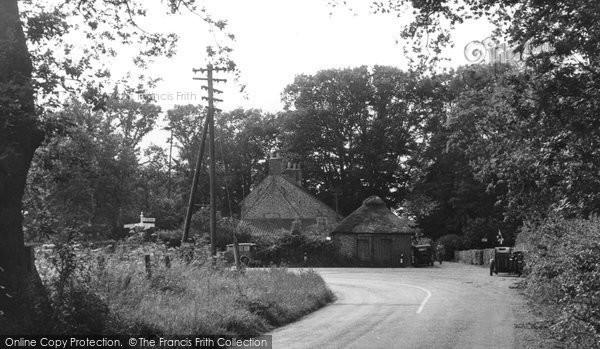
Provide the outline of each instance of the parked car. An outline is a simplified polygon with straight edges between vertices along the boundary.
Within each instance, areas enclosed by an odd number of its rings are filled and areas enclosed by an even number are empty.
[[[413,251],[412,260],[412,266],[424,265],[428,265],[433,266],[434,262],[434,258],[433,249],[430,244],[422,244],[411,247]]]
[[[240,262],[247,266],[256,266],[261,264],[261,261],[256,259],[257,244],[253,243],[238,243],[238,246],[240,258]],[[233,244],[226,245],[226,250],[223,254],[226,260],[230,263],[235,263],[233,250],[234,246]]]
[[[492,258],[490,261],[490,276],[494,274],[503,273],[515,274],[521,276],[523,271],[524,263],[524,251],[516,251],[509,247],[496,247]]]

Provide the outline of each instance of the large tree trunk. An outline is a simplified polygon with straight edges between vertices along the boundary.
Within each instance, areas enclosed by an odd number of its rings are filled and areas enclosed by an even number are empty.
[[[25,252],[22,224],[22,201],[27,175],[34,152],[44,137],[38,128],[31,82],[32,66],[19,17],[17,0],[0,0],[0,287],[0,333],[20,333],[34,331],[35,308],[39,305],[36,294],[40,291],[39,280],[34,266],[30,266],[29,258]]]

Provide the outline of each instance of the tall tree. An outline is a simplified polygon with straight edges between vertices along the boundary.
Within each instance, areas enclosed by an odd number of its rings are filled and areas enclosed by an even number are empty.
[[[11,298],[23,293],[30,301],[35,297],[30,293],[25,291],[28,283],[33,283],[27,268],[28,263],[23,244],[23,237],[21,209],[27,173],[35,150],[43,139],[43,134],[38,127],[34,101],[34,92],[31,80],[32,66],[22,29],[16,0],[0,2],[0,240],[0,283],[2,287],[0,293],[0,309],[3,313],[0,318],[0,326],[9,329],[10,322],[1,321],[6,318],[16,322],[18,312],[28,321],[32,320],[33,305],[19,306]]]
[[[240,203],[250,192],[253,185],[258,183],[267,174],[266,160],[272,150],[276,148],[280,131],[275,116],[253,109],[249,110],[237,109],[217,116],[216,124],[217,146],[217,160],[219,161],[220,183],[224,197],[222,201],[222,210],[225,216],[240,213]]]
[[[461,106],[455,109],[461,127],[483,129],[488,140],[480,138],[478,143],[469,143],[472,155],[478,160],[475,168],[480,178],[495,187],[504,188],[508,194],[504,197],[512,215],[534,217],[547,214],[584,215],[600,211],[600,185],[595,174],[600,168],[598,144],[600,126],[598,97],[600,93],[600,45],[600,30],[596,24],[600,11],[599,2],[592,0],[579,0],[558,2],[522,0],[509,1],[495,0],[467,0],[457,5],[452,1],[422,1],[391,0],[373,3],[375,12],[401,13],[409,8],[414,11],[414,20],[402,28],[404,37],[413,43],[413,50],[420,55],[422,67],[432,68],[442,48],[451,42],[451,32],[455,25],[472,18],[486,18],[497,25],[496,41],[506,40],[516,51],[520,73],[502,72],[498,74],[501,79],[483,89],[468,91],[459,101]]]
[[[55,118],[65,125],[61,133],[48,138],[36,153],[29,176],[25,207],[27,214],[31,237],[42,235],[48,231],[59,231],[67,227],[76,228],[103,225],[105,230],[122,226],[124,218],[135,219],[141,209],[135,202],[137,197],[135,189],[139,184],[138,160],[140,155],[137,146],[142,137],[151,130],[160,109],[152,104],[123,99],[112,96],[107,102],[105,110],[91,110],[84,102],[72,101]],[[51,216],[54,227],[48,227],[48,220],[38,218]]]
[[[333,204],[335,192],[340,193],[341,214],[349,214],[369,195],[379,195],[394,206],[400,203],[408,188],[416,153],[428,136],[425,131],[429,113],[444,105],[436,100],[434,92],[442,86],[434,79],[417,80],[414,75],[389,67],[376,66],[371,69],[366,67],[351,69],[321,71],[313,76],[301,75],[285,89],[284,96],[288,109],[282,116],[286,149],[307,164],[307,185],[327,202]]]
[[[44,138],[34,96],[37,91],[39,99],[57,92],[58,85],[69,91],[70,87],[66,82],[81,81],[83,72],[91,72],[91,80],[108,76],[104,71],[95,71],[86,61],[86,57],[99,57],[116,52],[99,43],[92,50],[82,52],[83,64],[73,58],[76,50],[73,44],[64,46],[64,52],[56,53],[51,46],[39,51],[34,46],[42,41],[57,38],[63,43],[68,42],[67,32],[91,30],[86,33],[86,38],[112,40],[126,44],[132,43],[134,39],[141,39],[142,56],[172,55],[176,36],[167,34],[149,34],[138,28],[135,18],[146,15],[144,8],[134,0],[117,2],[106,0],[65,1],[56,3],[33,3],[56,5],[50,11],[40,6],[39,11],[28,13],[26,18],[20,18],[19,5],[29,5],[15,0],[0,1],[0,238],[3,242],[0,246],[0,284],[3,290],[0,294],[0,328],[10,332],[20,332],[15,326],[24,323],[16,320],[24,318],[26,323],[32,319],[33,304],[27,292],[21,292],[27,289],[31,275],[27,269],[28,259],[24,252],[22,222],[22,200],[27,173],[34,153]],[[194,9],[194,0],[180,1],[170,0],[166,4],[174,14],[182,6]],[[227,23],[205,16],[203,20],[214,26],[223,29]],[[102,94],[92,93],[91,98],[97,109],[102,107]],[[33,56],[29,53],[23,28],[25,22]],[[65,18],[79,22],[80,26],[69,26]],[[102,87],[91,84],[88,90],[95,91]],[[211,49],[210,53],[217,59],[219,52]],[[228,53],[228,48],[224,46],[222,53]],[[22,299],[14,300],[18,294]]]

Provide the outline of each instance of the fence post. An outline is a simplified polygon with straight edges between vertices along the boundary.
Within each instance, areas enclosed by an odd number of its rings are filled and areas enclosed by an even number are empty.
[[[149,278],[151,278],[152,274],[151,268],[151,264],[150,255],[147,254],[143,257],[145,257],[145,266],[148,279]]]

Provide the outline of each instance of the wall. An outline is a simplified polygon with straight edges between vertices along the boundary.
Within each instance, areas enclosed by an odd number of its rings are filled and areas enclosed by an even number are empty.
[[[492,258],[494,249],[472,249],[474,250],[455,251],[454,257],[454,261],[466,264],[479,265],[489,265],[490,259]]]

